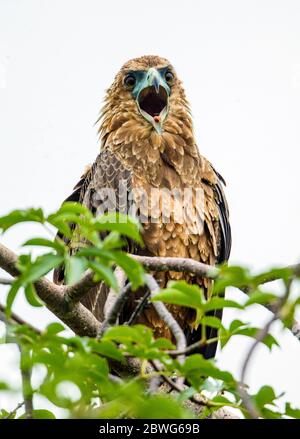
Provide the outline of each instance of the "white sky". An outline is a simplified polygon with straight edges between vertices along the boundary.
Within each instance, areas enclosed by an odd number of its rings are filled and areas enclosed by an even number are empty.
[[[146,54],[157,54],[171,60],[183,82],[191,104],[199,149],[226,179],[233,234],[232,263],[246,264],[258,270],[277,264],[283,265],[298,262],[300,255],[299,216],[300,78],[300,2],[289,0],[232,1],[174,0],[144,2],[135,0],[105,2],[93,0],[0,0],[0,215],[16,207],[42,206],[48,211],[56,209],[78,180],[86,164],[92,162],[99,150],[94,124],[101,106],[105,90],[122,64],[130,58]],[[253,391],[262,384],[272,384],[278,392],[287,391],[285,398],[300,406],[300,387],[299,380],[300,346],[287,332],[282,333],[278,327],[281,350],[275,348],[271,354],[263,346],[259,349],[248,375],[248,383]],[[245,338],[235,338],[219,357],[220,365],[238,375],[249,344]],[[7,375],[15,385],[18,379],[15,350],[0,346],[0,378]],[[48,311],[29,308],[20,296],[15,310],[41,327],[54,318]],[[20,226],[5,235],[3,242],[17,251],[27,237],[40,232],[33,226]],[[260,307],[249,312],[249,319],[259,325],[269,316]],[[0,407],[13,408],[16,399],[0,397]],[[225,321],[229,321],[234,314],[227,311]]]

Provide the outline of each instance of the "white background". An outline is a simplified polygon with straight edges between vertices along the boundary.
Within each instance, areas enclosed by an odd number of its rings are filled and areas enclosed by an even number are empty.
[[[93,161],[99,150],[95,122],[103,100],[104,92],[123,63],[130,58],[146,54],[156,54],[169,59],[183,80],[193,113],[197,140],[200,150],[226,179],[233,234],[232,262],[245,264],[256,270],[276,265],[296,263],[300,256],[299,218],[300,76],[300,2],[296,0],[225,1],[159,0],[144,1],[40,0],[0,0],[0,215],[16,207],[42,206],[48,211],[54,210],[69,193],[87,164]],[[286,391],[283,401],[287,399],[300,406],[299,366],[300,360],[300,345],[279,326],[274,328],[282,347],[270,352],[264,347],[259,348],[246,379],[252,391],[264,384],[273,385],[278,393]],[[229,369],[238,377],[249,342],[240,336],[230,343],[217,358],[221,366]],[[19,384],[16,350],[2,346],[0,350],[0,378],[7,376],[15,387]],[[40,233],[39,228],[29,225],[16,227],[4,236],[3,242],[18,252],[27,237]],[[17,312],[41,328],[54,317],[46,310],[29,308],[20,296],[15,307]],[[256,307],[248,313],[248,319],[259,325],[269,317],[268,312]],[[0,406],[11,410],[19,399],[1,395]],[[228,311],[225,316],[225,324],[236,314]],[[231,296],[240,294],[232,290]]]

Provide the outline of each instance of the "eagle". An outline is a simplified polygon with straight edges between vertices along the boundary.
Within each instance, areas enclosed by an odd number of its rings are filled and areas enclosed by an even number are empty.
[[[143,248],[132,242],[127,242],[125,250],[129,253],[151,256],[189,258],[210,265],[222,264],[228,260],[231,247],[231,233],[228,209],[223,187],[226,183],[209,161],[200,154],[194,137],[191,113],[182,83],[169,60],[157,56],[143,56],[126,62],[116,76],[107,93],[99,119],[100,152],[92,166],[88,167],[73,192],[66,200],[80,203],[85,206],[96,216],[113,208],[117,211],[137,215],[142,227]],[[189,345],[200,339],[201,328],[195,324],[195,311],[191,308],[167,304],[168,308],[184,331]],[[153,273],[161,288],[166,287],[169,280],[184,280],[191,284],[199,285],[208,297],[212,292],[212,281],[186,273],[169,271]],[[152,329],[155,337],[165,337],[172,340],[170,330],[160,318],[151,304],[147,304],[134,323],[144,324]],[[99,321],[103,321],[105,304],[109,288],[103,281],[81,301],[95,316]],[[146,293],[141,287],[137,292],[133,292],[120,317],[120,324],[125,323],[132,314],[140,297]],[[216,346],[215,342],[199,350],[207,359],[215,356]],[[56,283],[64,283],[64,267],[55,270],[54,279]],[[207,337],[216,337],[216,329],[209,327]],[[113,194],[108,203],[107,191]]]

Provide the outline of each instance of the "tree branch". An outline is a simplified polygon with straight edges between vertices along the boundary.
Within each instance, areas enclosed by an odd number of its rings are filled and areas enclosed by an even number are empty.
[[[27,326],[35,332],[37,333],[41,333],[41,331],[24,320],[16,314],[13,311],[10,316],[10,321],[11,319],[12,323],[16,323],[21,325],[25,325]],[[5,312],[5,306],[3,306],[0,302],[0,320],[4,322],[5,324],[9,323],[7,320]]]
[[[282,308],[288,299],[290,294],[291,289],[292,279],[290,279],[286,285],[286,290],[284,296],[278,300],[276,305],[274,307],[274,314],[271,319],[269,319],[265,325],[258,333],[255,341],[249,350],[242,367],[241,380],[242,385],[239,386],[238,387],[238,391],[243,402],[245,406],[252,418],[257,419],[261,416],[255,405],[244,388],[243,384],[245,381],[246,373],[250,362],[254,352],[257,347],[265,338],[268,334],[269,330],[273,323],[275,321],[279,318],[280,312]]]
[[[44,302],[49,310],[51,311],[75,332],[76,334],[84,336],[96,337],[98,331],[101,323],[95,318],[93,314],[80,303],[76,303],[70,311],[67,306],[66,308],[65,296],[66,287],[57,285],[44,278],[40,278],[35,284],[36,291],[38,295]],[[0,244],[0,268],[1,268],[14,277],[18,276],[19,272],[16,266],[17,259],[17,255],[2,244]],[[89,285],[95,286],[94,283]],[[86,279],[87,275],[84,278]]]
[[[71,286],[59,286],[49,281],[48,279],[42,278],[35,283],[38,296],[43,300],[48,308],[77,334],[95,337],[100,327],[100,322],[95,318],[91,312],[78,302],[98,283],[93,282],[94,275],[92,271],[88,270],[79,282]],[[212,279],[216,279],[220,273],[220,269],[187,258],[159,257],[153,257],[134,255],[130,255],[135,259],[141,263],[145,268],[156,271],[166,271],[171,270],[176,271],[193,273],[197,276],[207,277]],[[0,267],[15,278],[19,273],[16,265],[17,259],[17,255],[2,244],[0,244]],[[294,321],[291,331],[294,336],[300,341],[300,324]],[[300,263],[286,267],[297,277],[300,273]],[[261,284],[276,280],[280,277],[273,276],[262,280]],[[240,288],[247,294],[250,290]],[[267,307],[273,313],[272,307]]]
[[[186,272],[195,274],[196,276],[209,278],[213,279],[217,278],[220,271],[217,267],[207,265],[189,258],[167,257],[141,256],[137,255],[129,255],[133,258],[142,264],[145,268],[156,271],[169,271],[169,270],[181,272]]]
[[[186,339],[183,331],[178,323],[171,313],[167,309],[163,303],[158,301],[154,301],[153,305],[156,311],[162,320],[166,323],[174,337],[176,341],[177,350],[181,351],[186,349]],[[157,293],[158,293],[160,289],[158,284],[155,279],[151,275],[147,274],[145,277],[146,283],[151,293],[151,297],[154,298]],[[184,354],[178,355],[178,361],[183,362],[185,357]]]
[[[150,291],[147,291],[138,301],[137,305],[131,315],[127,322],[125,324],[129,326],[134,323],[134,322],[138,316],[139,316],[146,305],[149,297],[150,297]]]
[[[129,282],[118,295],[116,300],[113,305],[108,312],[106,317],[99,329],[98,336],[100,338],[101,338],[108,328],[116,323],[122,309],[131,293],[131,285]]]
[[[18,345],[20,353],[20,366],[22,381],[22,391],[24,400],[25,408],[25,415],[26,419],[32,419],[33,417],[33,390],[31,384],[31,369],[24,365],[23,359],[23,355],[24,355],[22,346],[19,343]]]
[[[19,403],[15,408],[15,409],[8,413],[3,419],[14,419],[15,416],[17,412],[25,403],[25,401],[23,401]]]
[[[0,279],[0,284],[5,285],[11,285],[13,281],[13,279],[1,278]]]

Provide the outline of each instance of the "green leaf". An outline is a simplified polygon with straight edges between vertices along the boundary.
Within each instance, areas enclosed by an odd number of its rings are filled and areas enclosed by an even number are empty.
[[[182,367],[185,376],[191,381],[192,385],[198,387],[199,383],[199,379],[201,376],[210,377],[221,380],[227,383],[235,383],[234,379],[231,373],[218,369],[211,361],[204,359],[202,355],[198,354],[195,354],[188,357]]]
[[[49,410],[41,409],[37,409],[39,410],[34,410],[32,411],[33,417],[33,419],[56,419],[55,415],[51,412]]]
[[[4,409],[0,409],[0,419],[14,419],[16,415],[16,412],[9,412]]]
[[[204,305],[204,311],[207,312],[218,309],[228,308],[232,308],[245,309],[242,305],[235,301],[229,300],[214,296]]]
[[[117,249],[122,247],[126,244],[124,240],[121,237],[119,232],[113,231],[112,231],[104,240],[102,244],[104,249],[109,250]]]
[[[81,216],[71,212],[62,212],[58,211],[57,213],[49,215],[47,219],[49,223],[54,225],[54,223],[62,223],[78,224],[82,226],[86,223],[86,219]]]
[[[160,301],[177,305],[179,305],[197,309],[203,309],[204,306],[202,296],[203,298],[203,292],[198,286],[194,285],[190,285],[183,281],[179,281],[177,282],[169,282],[168,287],[162,290],[153,297],[151,301]]]
[[[0,381],[0,391],[3,391],[10,390],[10,388],[8,384],[6,382]]]
[[[19,281],[17,280],[15,280],[11,285],[11,286],[8,293],[6,301],[6,316],[10,318],[12,306],[18,292],[21,286]]]
[[[29,222],[27,221],[35,222],[44,223],[45,219],[42,209],[38,208],[39,209],[31,208],[29,209],[19,210],[15,210],[11,212],[7,215],[0,218],[0,228],[3,232],[7,230],[14,225],[23,222]]]
[[[144,284],[144,270],[141,264],[125,253],[121,251],[117,250],[113,250],[109,251],[102,248],[92,247],[88,247],[80,250],[77,255],[80,257],[97,257],[108,262],[114,262],[124,270],[128,277],[132,285],[132,289],[135,290],[140,286]]]
[[[277,295],[271,293],[267,293],[260,291],[256,290],[250,294],[249,298],[245,304],[244,306],[246,307],[253,304],[263,304],[261,305],[268,303],[278,300],[278,296],[275,296]]]
[[[288,268],[274,268],[253,277],[252,282],[252,284],[256,285],[256,286],[261,284],[262,283],[270,282],[271,281],[275,279],[282,279],[286,282],[293,274],[293,272],[291,268],[287,267]]]
[[[50,324],[46,327],[45,331],[47,335],[55,335],[65,330],[65,327],[61,323],[55,322]]]
[[[225,406],[229,404],[229,405],[233,403],[227,398],[221,395],[218,395],[214,397],[213,396],[212,401],[215,402],[221,403]]]
[[[272,387],[268,386],[264,386],[262,387],[261,387],[257,394],[254,397],[255,401],[259,408],[265,407],[264,406],[264,405],[269,404],[273,404],[273,402],[276,398],[275,392],[274,391]]]
[[[98,353],[104,356],[114,359],[123,363],[125,361],[123,355],[120,351],[115,345],[115,344],[108,340],[102,340],[98,342],[92,344],[93,351]]]
[[[242,327],[248,326],[248,323],[246,323],[240,320],[236,319],[237,320],[233,320],[230,325],[229,330],[231,332],[233,332],[239,328]]]
[[[28,283],[25,288],[24,293],[25,291],[25,296],[29,304],[34,307],[39,307],[43,306],[43,303],[39,298],[36,293],[34,285],[32,283]]]
[[[96,219],[94,226],[96,230],[101,231],[115,231],[132,239],[141,245],[143,244],[140,234],[140,225],[137,220],[129,216],[119,213],[109,213],[101,216]]]
[[[103,339],[107,339],[114,340],[120,343],[131,341],[129,342],[144,343],[145,341],[145,337],[146,333],[151,334],[151,331],[147,328],[143,326],[144,334],[140,329],[139,331],[139,326],[116,326],[108,329],[104,335]]]
[[[56,255],[49,253],[44,255],[40,256],[21,274],[20,278],[20,282],[23,284],[34,282],[62,263],[64,257]]]
[[[298,419],[300,419],[300,409],[292,408],[291,404],[290,403],[286,403],[285,408],[285,414],[288,416]]]
[[[113,251],[111,252],[113,260],[117,263],[116,264],[122,268],[128,277],[131,284],[134,291],[140,286],[144,284],[144,270],[141,264],[125,253],[120,251]]]
[[[205,316],[201,318],[200,323],[203,324],[204,324],[210,327],[218,329],[224,328],[224,326],[222,324],[220,319],[214,316]]]
[[[90,219],[94,217],[93,216],[90,210],[85,206],[79,203],[73,202],[64,202],[57,212],[56,215],[61,215],[59,214],[67,213],[79,215],[82,215]]]
[[[65,260],[65,266],[66,280],[68,285],[71,285],[79,281],[82,277],[87,267],[87,261],[82,258],[81,258],[74,256],[68,256]]]
[[[165,338],[158,338],[152,343],[152,347],[154,348],[161,349],[176,349],[176,346],[169,340]]]
[[[250,327],[248,328],[243,328],[235,331],[233,335],[242,335],[254,338],[256,338],[256,337],[260,330],[259,328]],[[263,341],[261,342],[264,344],[271,350],[274,345],[279,347],[279,344],[272,334],[267,334]]]
[[[28,240],[22,245],[25,246],[38,246],[49,247],[55,249],[58,253],[62,254],[66,251],[66,246],[61,242],[56,240],[52,241],[47,239],[41,238],[35,238]]]
[[[111,287],[117,292],[119,290],[119,286],[116,278],[112,269],[96,261],[90,261],[89,260],[88,265],[95,273],[95,280],[104,280],[105,283]]]
[[[218,277],[214,283],[214,294],[219,294],[224,292],[226,287],[231,286],[240,287],[248,285],[251,279],[248,269],[241,267],[235,266],[231,266],[223,265],[220,269],[220,273]]]
[[[47,219],[47,220],[49,223],[50,224],[57,228],[59,232],[63,234],[66,237],[70,239],[72,238],[72,231],[68,223],[66,223],[64,219],[60,217],[57,217],[53,215],[50,215]]]
[[[167,396],[160,395],[156,395],[149,398],[143,398],[137,406],[136,409],[138,418],[147,419],[191,419],[195,417],[192,412],[190,412],[185,409],[172,398]]]

